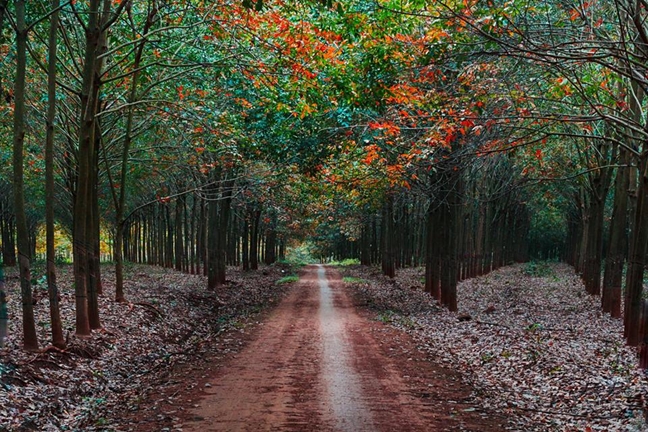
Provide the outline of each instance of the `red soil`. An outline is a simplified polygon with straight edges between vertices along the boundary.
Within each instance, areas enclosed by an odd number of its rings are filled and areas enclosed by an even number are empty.
[[[335,269],[312,266],[306,268],[289,296],[257,327],[243,350],[226,360],[201,386],[204,392],[199,402],[177,418],[176,426],[185,431],[475,431],[503,431],[504,418],[481,411],[479,407],[471,405],[471,390],[454,371],[439,366],[420,351],[410,336],[371,318],[368,312],[357,310],[344,287],[339,274]]]

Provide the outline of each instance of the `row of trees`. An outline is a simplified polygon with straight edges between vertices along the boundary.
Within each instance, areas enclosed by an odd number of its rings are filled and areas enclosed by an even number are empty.
[[[509,261],[525,258],[527,251],[546,257],[561,255],[582,274],[588,293],[602,296],[602,308],[616,317],[623,315],[628,343],[636,346],[647,336],[640,316],[647,242],[645,205],[648,191],[645,102],[648,34],[645,24],[646,9],[642,3],[620,0],[599,3],[546,2],[541,5],[526,2],[486,3],[384,4],[376,26],[402,28],[401,36],[384,35],[381,51],[398,50],[400,64],[374,65],[390,93],[377,105],[362,132],[380,131],[365,148],[365,159],[376,171],[367,185],[374,188],[379,175],[391,179],[388,185],[383,184],[382,206],[374,206],[386,228],[397,233],[407,227],[389,216],[396,185],[401,193],[425,201],[431,216],[427,229],[428,243],[426,288],[434,293],[441,278],[441,301],[452,309],[456,307],[453,285],[470,263],[455,264],[458,259],[466,260],[464,250],[483,254],[484,237],[499,239],[489,258],[499,263],[503,255]],[[484,191],[485,200],[505,219],[499,227],[488,204],[466,218],[473,190]],[[390,237],[387,233],[382,242],[384,273],[392,276]],[[501,188],[503,206],[496,206],[488,197],[499,182],[509,185]],[[484,166],[513,167],[510,176]],[[488,226],[482,234],[478,215],[483,212]],[[444,292],[443,276],[437,273],[438,267],[447,273]],[[474,165],[485,177],[480,179],[473,169]],[[411,24],[425,22],[424,29]],[[419,223],[418,239],[424,235]]]
[[[126,301],[123,272],[124,254],[187,269],[201,262],[212,289],[225,283],[225,263],[241,260],[244,266],[257,267],[260,254],[269,263],[285,252],[285,246],[277,230],[291,222],[285,212],[273,210],[282,196],[270,190],[288,188],[289,184],[273,186],[282,176],[272,171],[279,150],[260,147],[261,142],[277,136],[276,130],[264,130],[262,136],[253,136],[254,122],[265,120],[271,100],[254,106],[247,99],[259,97],[258,82],[250,83],[245,75],[257,56],[273,54],[278,46],[262,46],[250,53],[249,47],[265,28],[254,16],[255,12],[234,1],[205,5],[194,2],[124,1],[97,0],[79,4],[72,2],[1,2],[0,44],[7,58],[0,73],[3,83],[13,81],[15,88],[5,89],[0,119],[2,131],[14,135],[13,145],[1,147],[2,155],[13,154],[13,172],[1,171],[2,184],[12,185],[11,194],[4,194],[1,219],[3,259],[10,266],[17,250],[22,290],[24,342],[25,349],[38,349],[31,304],[30,267],[38,227],[45,222],[47,235],[47,273],[53,330],[52,341],[57,347],[64,344],[57,303],[54,232],[60,226],[73,240],[74,281],[76,304],[76,335],[85,336],[101,326],[98,296],[103,290],[99,263],[101,230],[112,233],[116,266],[115,300]],[[277,20],[275,27],[289,23],[288,19],[275,14],[267,19]],[[285,104],[283,119],[290,118],[297,106]],[[278,67],[289,70],[299,62],[294,58]],[[155,232],[157,242],[151,242],[150,234]],[[140,231],[147,228],[147,239]]]
[[[645,124],[646,50],[645,7],[626,0],[607,0],[600,4],[507,2],[405,3],[384,0],[288,4],[281,2],[112,1],[11,3],[0,1],[0,44],[9,59],[0,73],[1,82],[15,81],[0,112],[0,131],[14,136],[13,145],[1,147],[2,159],[13,153],[13,172],[0,171],[0,185],[13,185],[13,202],[0,201],[0,226],[8,265],[16,238],[23,295],[26,349],[37,347],[30,312],[29,260],[36,226],[46,220],[48,239],[48,274],[53,321],[57,315],[53,233],[55,220],[73,237],[77,335],[87,335],[101,325],[96,297],[102,289],[99,262],[100,230],[112,232],[116,267],[115,300],[124,301],[123,259],[167,265],[189,272],[206,272],[210,289],[224,284],[227,263],[253,268],[260,258],[272,262],[289,243],[311,235],[321,256],[356,257],[366,264],[379,263],[388,277],[400,266],[426,264],[426,290],[451,309],[457,310],[456,282],[532,256],[563,256],[581,272],[589,293],[602,295],[603,310],[625,318],[627,341],[635,346],[643,336],[639,327],[643,276],[648,236],[648,171]],[[604,220],[613,201],[609,225]],[[60,346],[62,334],[52,338]]]

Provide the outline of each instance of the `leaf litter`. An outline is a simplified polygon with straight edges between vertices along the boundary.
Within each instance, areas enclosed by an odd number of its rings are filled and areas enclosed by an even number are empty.
[[[70,266],[59,269],[59,282],[61,313],[68,343],[65,351],[49,347],[36,354],[22,351],[21,303],[18,278],[14,270],[8,269],[6,288],[9,294],[9,335],[4,349],[0,351],[0,431],[29,431],[119,430],[114,425],[119,422],[120,413],[137,411],[157,385],[164,382],[174,368],[191,362],[214,346],[226,351],[230,349],[227,343],[218,342],[231,330],[244,331],[245,323],[269,305],[275,304],[288,289],[288,285],[274,283],[290,270],[280,265],[267,267],[254,273],[228,269],[228,283],[219,291],[207,291],[205,277],[156,267],[133,265],[128,267],[125,287],[128,303],[114,303],[114,272],[108,267],[102,268],[105,293],[100,299],[100,311],[103,329],[94,332],[89,340],[74,337],[74,296]],[[41,347],[50,340],[49,305],[44,278],[39,278],[34,288],[36,322]]]
[[[517,431],[648,431],[645,417],[647,412],[648,382],[646,374],[637,368],[637,349],[625,346],[622,320],[612,318],[601,311],[600,298],[588,295],[578,275],[568,265],[555,263],[541,276],[529,271],[525,264],[517,264],[500,269],[484,276],[460,282],[458,288],[459,312],[453,313],[439,307],[434,300],[422,291],[424,273],[422,269],[401,269],[394,281],[381,276],[377,269],[354,267],[345,270],[345,275],[361,280],[350,284],[362,303],[378,312],[378,319],[387,320],[397,327],[412,334],[431,360],[460,371],[465,382],[473,387],[476,403],[486,410],[505,413],[509,420],[507,429]]]

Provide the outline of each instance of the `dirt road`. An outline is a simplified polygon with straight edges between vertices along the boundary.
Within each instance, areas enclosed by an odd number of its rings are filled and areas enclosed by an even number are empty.
[[[205,388],[205,395],[189,415],[194,421],[184,424],[183,431],[452,431],[457,430],[502,431],[501,419],[493,418],[470,404],[470,391],[453,371],[436,366],[417,350],[414,342],[405,334],[370,318],[368,314],[356,310],[335,269],[311,265],[305,269],[293,291],[268,318],[248,345],[215,374]]]

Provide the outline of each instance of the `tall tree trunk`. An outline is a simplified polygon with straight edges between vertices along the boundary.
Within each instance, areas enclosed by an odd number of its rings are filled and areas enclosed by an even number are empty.
[[[100,0],[90,0],[88,10],[88,22],[86,28],[86,44],[82,79],[81,106],[79,129],[79,146],[77,155],[78,165],[78,172],[76,198],[74,205],[73,249],[75,294],[76,300],[76,334],[80,336],[90,336],[87,296],[88,264],[88,253],[90,248],[91,236],[87,231],[86,216],[90,210],[91,204],[92,157],[93,153],[97,99],[94,93],[96,74],[95,70],[101,36],[100,11]]]
[[[266,245],[265,264],[269,265],[273,264],[276,260],[276,241],[277,237],[276,228],[276,218],[274,214],[272,214],[269,219],[270,219],[269,224],[266,231]]]
[[[242,270],[245,271],[250,269],[250,264],[249,253],[250,247],[249,236],[250,227],[249,218],[249,214],[245,214],[243,220],[243,224],[242,243],[241,247],[242,261]]]
[[[640,161],[640,178],[634,227],[635,231],[631,241],[628,267],[626,281],[624,332],[628,345],[636,347],[639,343],[639,325],[641,302],[643,287],[643,279],[648,241],[648,156],[645,151]]]
[[[207,261],[208,269],[208,289],[213,290],[219,286],[218,273],[219,233],[220,222],[219,217],[219,196],[221,193],[221,175],[220,170],[214,170],[212,181],[213,185],[209,186],[208,217],[209,222],[207,243],[208,257]]]
[[[63,335],[59,304],[59,297],[56,276],[54,230],[55,232],[54,217],[55,183],[54,178],[54,126],[56,107],[56,74],[57,52],[57,33],[59,22],[59,0],[52,0],[52,10],[56,11],[50,16],[48,63],[48,105],[46,131],[46,146],[45,153],[46,175],[46,251],[47,259],[46,272],[50,310],[52,344],[59,348],[64,348],[66,344]]]
[[[174,219],[175,233],[175,238],[174,263],[176,271],[183,271],[184,251],[183,236],[187,234],[183,232],[183,215],[185,196],[181,196],[176,199],[174,211],[175,211]]]
[[[439,283],[440,279],[439,275],[440,265],[439,257],[441,236],[441,227],[437,226],[439,210],[436,202],[430,202],[427,217],[426,257],[425,274],[425,292],[429,293],[436,301],[440,299]]]
[[[230,217],[231,202],[235,180],[228,180],[224,182],[221,196],[219,213],[218,232],[216,272],[217,285],[222,285],[226,283],[227,246],[226,238],[228,225]]]
[[[16,220],[18,251],[18,261],[20,277],[22,304],[23,330],[23,345],[26,350],[38,350],[38,341],[35,326],[33,307],[30,268],[30,256],[29,233],[27,227],[24,196],[24,179],[23,156],[25,132],[25,91],[27,28],[25,20],[25,0],[16,0],[15,4],[16,12],[16,48],[17,66],[14,93],[15,100],[14,115],[13,160],[14,206]]]
[[[385,198],[385,202],[383,208],[382,239],[382,266],[383,274],[391,278],[395,277],[394,237],[393,208],[393,196],[389,193]]]
[[[258,252],[259,228],[261,216],[261,210],[257,209],[251,210],[251,221],[252,223],[250,237],[250,270],[257,270],[258,268],[259,253]]]
[[[460,216],[461,212],[459,204],[460,186],[461,183],[459,170],[449,175],[449,190],[447,194],[446,203],[442,206],[444,234],[443,251],[442,250],[443,258],[441,268],[441,303],[447,307],[450,311],[457,311],[457,284],[458,272],[457,266],[458,230],[460,226]]]
[[[610,224],[610,229],[603,284],[602,303],[603,310],[616,318],[621,318],[621,297],[623,269],[627,247],[627,238],[626,234],[627,222],[628,199],[629,175],[630,169],[627,165],[631,162],[629,152],[621,150],[621,165],[618,169],[615,182],[614,203],[612,218]]]
[[[196,228],[197,210],[197,199],[195,195],[192,199],[191,215],[190,232],[189,256],[190,266],[190,274],[197,274],[196,267],[196,258],[197,236]]]
[[[371,265],[371,219],[366,219],[363,224],[361,236],[360,255],[360,261],[361,265],[367,266]]]

